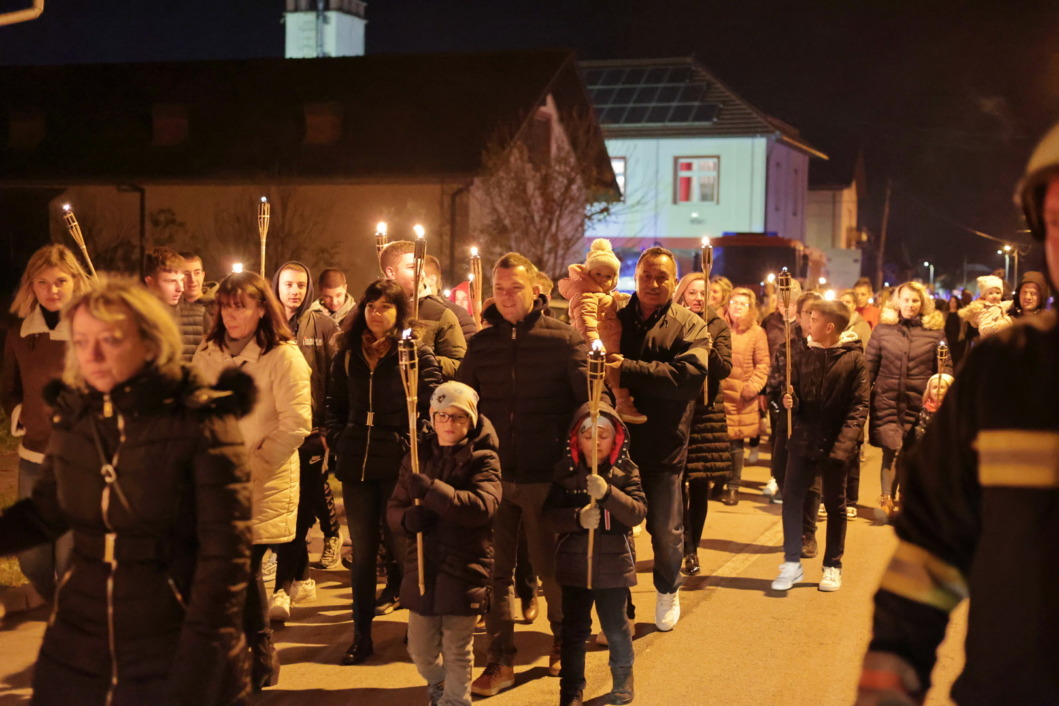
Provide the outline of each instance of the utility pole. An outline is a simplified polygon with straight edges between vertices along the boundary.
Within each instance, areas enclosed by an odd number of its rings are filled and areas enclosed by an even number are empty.
[[[876,269],[877,291],[881,290],[883,286],[885,249],[891,200],[892,183],[892,179],[888,178],[881,228]]]

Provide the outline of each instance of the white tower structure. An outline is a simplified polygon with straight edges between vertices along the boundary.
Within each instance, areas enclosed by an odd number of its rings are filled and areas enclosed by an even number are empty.
[[[285,58],[307,58],[365,55],[366,3],[359,0],[286,0],[285,23]]]

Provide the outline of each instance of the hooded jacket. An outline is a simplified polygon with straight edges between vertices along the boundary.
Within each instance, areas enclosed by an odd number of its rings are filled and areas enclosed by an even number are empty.
[[[764,329],[752,321],[747,327],[741,330],[731,327],[731,372],[721,384],[729,438],[734,440],[758,437],[760,425],[759,404],[757,395],[763,391],[768,378],[770,363],[767,338]]]
[[[71,529],[75,550],[59,585],[34,674],[34,702],[45,704],[102,704],[111,682],[111,654],[116,655],[117,680],[113,687],[113,704],[134,703],[206,705],[240,703],[248,694],[242,612],[249,572],[250,532],[249,469],[236,418],[253,406],[253,382],[243,373],[228,370],[211,390],[188,370],[175,381],[150,368],[104,395],[93,390],[81,393],[55,380],[44,393],[54,412],[54,424],[40,481],[31,495],[0,513],[0,556],[52,541]],[[115,457],[115,492],[106,493],[101,459]],[[104,563],[107,532],[113,533],[113,564]],[[108,633],[108,611],[114,616],[113,654]],[[108,578],[112,575],[115,594],[108,606]],[[126,440],[121,441],[119,414]]]
[[[356,302],[353,296],[347,292],[343,305],[336,312],[332,312],[318,299],[314,300],[310,307],[310,311],[322,313],[332,319],[339,330],[347,317],[355,311],[356,307]]]
[[[314,431],[323,427],[326,393],[329,381],[331,363],[337,349],[338,326],[332,317],[314,307],[316,302],[312,274],[307,265],[297,261],[288,261],[275,271],[272,281],[272,292],[279,298],[279,276],[282,271],[292,265],[305,269],[308,279],[305,296],[289,323],[297,344],[309,365],[312,414],[312,424]]]
[[[621,369],[621,385],[628,388],[635,398],[638,409],[648,417],[647,423],[634,425],[630,432],[632,440],[632,457],[644,474],[656,472],[680,473],[686,458],[688,437],[695,401],[701,396],[708,369],[708,331],[706,323],[698,316],[682,306],[671,301],[657,310],[647,320],[641,319],[638,296],[634,294],[629,304],[618,312],[618,317],[622,324],[621,352],[624,357]]]
[[[5,340],[2,376],[0,380],[0,401],[10,422],[12,435],[21,438],[18,450],[19,457],[38,464],[44,461],[43,455],[51,429],[51,410],[41,394],[45,386],[51,379],[61,376],[64,367],[66,344],[70,338],[70,322],[62,318],[53,330],[48,327],[38,304],[23,320],[11,320]]]
[[[566,428],[574,411],[587,400],[587,351],[583,339],[570,325],[542,314],[548,300],[542,295],[535,300],[533,309],[517,324],[508,323],[493,304],[486,308],[482,317],[489,325],[473,337],[455,379],[474,388],[480,394],[479,411],[491,419],[499,439],[503,480],[519,483],[546,483],[551,481],[555,465],[563,455]]]
[[[600,413],[609,419],[615,430],[614,444],[608,457],[600,460],[597,471],[608,481],[608,493],[597,503],[601,510],[600,526],[595,530],[592,570],[592,586],[587,585],[589,531],[581,526],[578,519],[579,510],[590,502],[587,491],[587,478],[590,460],[582,454],[579,442],[579,428],[590,413],[588,404],[582,405],[575,415],[567,436],[565,457],[556,468],[555,478],[543,506],[543,519],[548,528],[559,535],[556,547],[555,578],[559,585],[601,589],[624,588],[636,585],[636,557],[631,532],[646,517],[646,502],[637,467],[629,456],[629,432],[610,406],[601,403]]]
[[[1034,271],[1029,271],[1024,273],[1013,295],[1012,304],[1008,314],[1013,318],[1017,318],[1028,315],[1034,315],[1042,313],[1046,310],[1047,302],[1051,294],[1050,288],[1045,277],[1042,273]],[[1037,286],[1039,295],[1039,302],[1038,307],[1035,311],[1030,313],[1024,312],[1021,306],[1020,299],[1021,292],[1024,287],[1031,284]]]
[[[869,442],[874,446],[892,450],[899,450],[907,433],[915,424],[922,405],[922,398],[928,379],[937,372],[936,346],[943,338],[943,318],[940,312],[935,311],[909,319],[901,318],[896,308],[886,306],[873,333],[865,354],[866,369],[871,390],[871,412],[869,424]]]
[[[484,415],[479,415],[477,424],[459,444],[449,447],[440,446],[433,432],[419,442],[419,471],[434,480],[420,504],[437,517],[437,522],[423,532],[424,550],[425,594],[419,595],[417,545],[414,534],[410,536],[404,561],[405,568],[400,591],[401,605],[421,615],[481,615],[488,612],[494,559],[492,520],[501,500],[500,466],[496,436],[491,423]],[[411,455],[407,454],[401,464],[399,478],[387,507],[387,520],[394,533],[406,532],[402,523],[405,512],[414,504],[406,484],[411,470]]]
[[[868,385],[861,345],[855,335],[847,331],[842,333],[836,346],[825,348],[810,340],[791,371],[791,384],[794,389],[794,405],[792,433],[787,446],[789,455],[797,455],[812,461],[826,460],[839,465],[847,466],[856,458],[857,446],[868,412]]]

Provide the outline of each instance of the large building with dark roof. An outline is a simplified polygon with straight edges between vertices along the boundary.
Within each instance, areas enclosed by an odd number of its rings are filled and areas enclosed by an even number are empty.
[[[630,255],[657,242],[677,250],[690,258],[704,236],[715,237],[730,233],[767,233],[804,243],[810,160],[827,160],[827,156],[803,139],[796,129],[749,104],[693,58],[586,61],[580,63],[623,194],[623,205],[612,209],[613,217],[593,228],[590,236],[611,238],[616,248],[623,248]]]

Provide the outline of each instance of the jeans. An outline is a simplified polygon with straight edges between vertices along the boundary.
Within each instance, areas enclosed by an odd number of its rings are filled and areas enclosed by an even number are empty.
[[[489,637],[488,662],[513,666],[516,649],[514,644],[513,593],[514,574],[521,525],[523,529],[530,560],[542,583],[546,601],[548,618],[553,636],[559,638],[562,620],[561,592],[554,579],[554,563],[557,537],[542,524],[543,504],[551,487],[551,483],[517,483],[502,481],[502,500],[494,519],[495,545],[495,559],[491,610],[487,616],[486,626]]]
[[[640,476],[647,503],[646,528],[651,537],[654,558],[653,581],[656,591],[663,593],[675,593],[682,581],[680,570],[684,553],[682,473],[666,471],[655,472],[647,471]]]
[[[473,662],[473,647],[474,629],[479,616],[456,615],[426,616],[409,610],[407,633],[409,654],[419,673],[427,681],[428,689],[435,690],[443,682],[444,691],[437,703],[441,706],[471,706],[471,681]]]
[[[574,694],[584,690],[586,683],[584,675],[585,661],[585,643],[591,631],[591,610],[594,602],[605,635],[609,644],[609,666],[614,667],[632,667],[634,656],[631,632],[627,617],[627,604],[630,596],[628,588],[590,589],[574,586],[562,586],[563,612],[560,687],[561,694]]]
[[[897,450],[883,448],[880,475],[882,495],[892,495],[896,474],[894,463],[898,453]]]
[[[406,538],[403,532],[393,533],[385,521],[386,506],[396,484],[395,478],[384,480],[369,480],[344,484],[343,489],[346,515],[352,544],[353,560],[352,576],[353,610],[354,627],[356,635],[370,636],[370,629],[374,616],[374,607],[376,595],[376,565],[380,539],[380,525],[384,541],[389,545],[391,556],[398,560],[388,566],[387,587],[400,587]]]
[[[72,536],[68,531],[54,542],[21,552],[17,556],[20,569],[40,596],[49,602],[53,600],[56,584],[56,578],[65,571],[72,549]],[[31,496],[33,488],[42,475],[41,465],[20,457],[17,490],[19,499]]]
[[[847,522],[846,513],[845,487],[848,465],[832,463],[826,459],[811,461],[794,454],[789,454],[783,496],[782,524],[784,533],[784,562],[799,562],[802,547],[803,527],[806,494],[815,474],[821,474],[823,489],[823,499],[827,512],[826,544],[822,566],[841,568]]]

